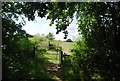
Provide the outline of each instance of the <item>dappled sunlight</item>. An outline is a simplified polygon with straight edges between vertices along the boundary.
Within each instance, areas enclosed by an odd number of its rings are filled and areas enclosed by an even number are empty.
[[[2,77],[3,81],[8,81],[12,80],[21,81],[33,80],[42,81],[100,81],[120,81],[120,71],[119,73],[120,67],[120,2],[115,2],[112,0],[112,2],[98,2],[103,0],[99,0],[92,2],[86,2],[82,3],[82,2],[72,3],[68,0],[68,2],[45,2],[39,3],[41,2],[1,2],[2,9],[1,10],[0,17],[2,17],[2,43],[1,47],[2,51]]]

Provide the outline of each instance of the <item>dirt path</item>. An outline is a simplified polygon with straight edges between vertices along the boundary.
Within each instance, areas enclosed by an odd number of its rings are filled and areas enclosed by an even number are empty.
[[[52,63],[49,63],[48,65],[47,72],[48,74],[53,75],[53,79],[56,81],[62,81],[61,78],[61,69],[60,65]]]

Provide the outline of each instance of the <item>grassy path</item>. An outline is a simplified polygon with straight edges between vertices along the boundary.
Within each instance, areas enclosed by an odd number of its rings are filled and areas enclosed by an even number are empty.
[[[52,76],[52,80],[53,79],[56,81],[62,81],[60,77],[61,77],[61,68],[59,64],[59,55],[56,55],[58,54],[54,51],[48,51],[46,55],[45,55],[48,59],[47,72],[48,74]]]
[[[61,78],[61,68],[58,64],[50,63],[49,64],[47,69],[47,73],[50,75],[52,75],[52,79],[54,79],[56,81],[62,81]]]
[[[48,60],[48,61],[52,63],[59,64],[59,54],[58,54],[54,51],[47,51],[47,54],[46,52],[45,56]]]
[[[47,53],[45,52],[42,53],[42,51],[36,51],[36,55],[31,61],[26,64],[29,64],[25,66],[28,66],[27,70],[29,70],[29,74],[28,74],[30,79],[42,79],[44,81],[44,79],[48,81],[62,81],[62,80],[64,76],[62,75],[64,71],[63,70],[59,64],[59,60],[60,58],[59,53],[58,55],[56,51],[48,50]],[[75,44],[74,43],[64,42],[60,42],[59,45],[60,46],[64,49],[61,49],[66,53],[70,54],[68,53],[70,53],[70,49],[74,47],[71,47]]]
[[[48,52],[41,55],[42,54],[37,54],[35,58],[33,58],[33,60],[29,63],[30,67],[30,73],[29,73],[31,77],[31,79],[42,79],[44,81],[44,80],[47,81],[45,80],[50,81],[62,81],[61,78],[61,68],[59,64],[59,55],[57,55],[55,51],[48,51]]]

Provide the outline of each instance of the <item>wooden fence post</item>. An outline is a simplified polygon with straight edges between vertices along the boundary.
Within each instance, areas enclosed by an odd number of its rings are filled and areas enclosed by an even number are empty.
[[[60,64],[63,64],[63,52],[64,51],[60,50]]]
[[[35,44],[33,47],[33,59],[35,56]]]

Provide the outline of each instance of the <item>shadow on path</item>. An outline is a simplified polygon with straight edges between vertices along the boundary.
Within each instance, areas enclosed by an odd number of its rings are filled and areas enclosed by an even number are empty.
[[[62,75],[61,74],[61,70],[62,70],[59,64],[51,63],[49,61],[47,69],[47,73],[50,75],[52,75],[53,79],[56,81],[63,81],[61,79]]]

